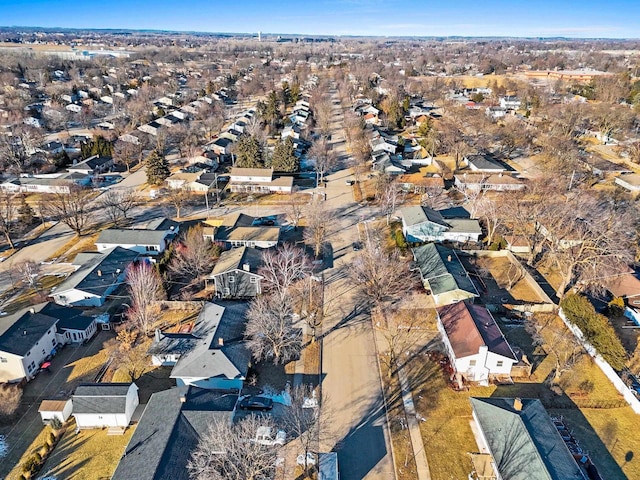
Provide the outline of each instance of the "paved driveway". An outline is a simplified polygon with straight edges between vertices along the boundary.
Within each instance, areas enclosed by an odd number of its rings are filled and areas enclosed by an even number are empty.
[[[69,381],[69,377],[72,371],[72,364],[79,359],[92,356],[100,351],[104,342],[113,334],[109,332],[99,332],[89,344],[85,345],[67,346],[54,357],[49,372],[42,372],[31,382],[25,387],[17,421],[10,425],[0,427],[0,434],[5,435],[9,448],[8,454],[0,464],[0,478],[4,478],[18,462],[22,455],[33,442],[43,428],[38,409],[41,401],[45,399],[68,398],[77,384],[83,381],[93,381],[92,374]]]

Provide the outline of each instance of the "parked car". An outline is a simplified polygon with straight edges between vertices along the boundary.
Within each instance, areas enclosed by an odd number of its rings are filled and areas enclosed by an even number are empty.
[[[241,400],[239,404],[239,408],[243,410],[256,410],[267,411],[273,409],[273,400],[269,398],[265,397],[257,396],[247,396]]]
[[[355,184],[355,181],[353,180],[346,180],[346,185],[351,186]]]

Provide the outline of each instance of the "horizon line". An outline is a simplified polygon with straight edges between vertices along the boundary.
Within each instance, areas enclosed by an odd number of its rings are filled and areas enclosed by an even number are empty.
[[[137,32],[151,32],[169,34],[203,34],[214,35],[255,36],[259,33],[263,36],[293,36],[335,38],[361,38],[384,39],[394,38],[403,39],[437,39],[442,38],[449,39],[454,38],[502,40],[506,39],[525,40],[556,40],[589,41],[605,40],[612,41],[639,41],[640,37],[608,37],[604,36],[590,37],[575,37],[563,35],[535,35],[531,36],[499,35],[464,35],[460,34],[440,35],[368,35],[346,34],[292,33],[263,32],[233,32],[190,30],[176,30],[145,28],[94,27],[52,27],[21,25],[0,25],[0,29],[34,29],[58,31],[66,30],[71,31],[114,31]]]

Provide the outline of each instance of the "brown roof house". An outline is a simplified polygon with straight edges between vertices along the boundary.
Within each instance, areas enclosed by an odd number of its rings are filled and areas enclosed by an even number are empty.
[[[479,382],[486,385],[491,378],[510,377],[512,366],[518,362],[516,355],[502,333],[491,314],[484,306],[464,301],[438,308],[438,326],[453,368],[459,374],[468,381]]]

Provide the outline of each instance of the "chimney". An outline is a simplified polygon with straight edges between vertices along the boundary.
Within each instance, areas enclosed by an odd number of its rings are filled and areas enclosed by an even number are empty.
[[[521,411],[523,406],[522,402],[520,398],[516,398],[515,397],[513,406],[516,411]]]
[[[244,263],[242,267],[244,271],[250,272],[250,265],[248,263]]]
[[[224,340],[221,336],[219,339],[218,337],[218,345],[219,347],[223,347],[224,345]]]
[[[35,315],[35,310],[34,308],[30,308],[29,311],[29,313],[33,315],[34,313]]]
[[[26,336],[27,334],[27,330],[23,330],[23,336]]]

